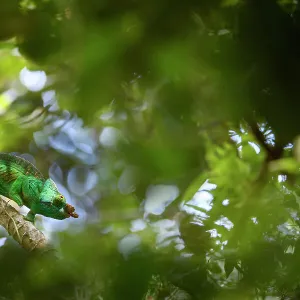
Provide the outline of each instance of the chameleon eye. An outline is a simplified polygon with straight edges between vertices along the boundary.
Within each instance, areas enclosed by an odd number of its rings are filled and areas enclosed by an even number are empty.
[[[56,207],[60,208],[63,207],[64,203],[64,196],[62,195],[58,195],[58,197],[57,195],[53,201],[53,203]]]

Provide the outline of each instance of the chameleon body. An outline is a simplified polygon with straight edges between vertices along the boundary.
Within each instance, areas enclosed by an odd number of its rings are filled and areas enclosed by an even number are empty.
[[[58,190],[53,180],[49,178],[45,178],[41,172],[32,164],[23,158],[15,155],[4,153],[0,153],[0,194],[16,202],[20,206],[24,205],[30,209],[28,213],[25,217],[26,220],[34,222],[36,214],[38,214],[55,219],[65,219],[71,217],[77,218],[79,216],[73,211],[75,211],[74,207],[66,203],[66,199]]]

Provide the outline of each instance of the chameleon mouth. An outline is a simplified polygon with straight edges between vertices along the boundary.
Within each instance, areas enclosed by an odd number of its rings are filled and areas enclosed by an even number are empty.
[[[67,213],[68,217],[78,218],[80,216],[75,212],[75,208],[72,205],[68,204],[66,204],[65,211]]]

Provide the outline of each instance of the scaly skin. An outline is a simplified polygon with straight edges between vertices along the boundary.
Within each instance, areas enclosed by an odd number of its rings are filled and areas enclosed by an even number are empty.
[[[12,154],[0,153],[0,195],[7,197],[16,202],[19,206],[26,205],[30,210],[25,219],[34,223],[35,215],[38,214],[55,219],[60,219],[60,220],[71,217],[78,218],[74,208],[69,204],[67,204],[64,196],[60,194],[53,180],[49,178],[47,179],[28,161],[22,158]]]

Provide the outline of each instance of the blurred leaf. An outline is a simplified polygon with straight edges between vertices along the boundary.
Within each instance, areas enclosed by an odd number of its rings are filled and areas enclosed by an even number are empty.
[[[224,268],[226,275],[227,279],[229,277],[233,270],[236,264],[236,260],[232,257],[229,257],[225,258]]]
[[[278,172],[278,171],[282,172],[286,172],[294,174],[299,172],[299,170],[300,166],[294,158],[283,158],[278,160],[270,162],[269,167],[271,172]]]
[[[188,201],[192,199],[197,192],[205,181],[204,175],[202,174],[193,180],[193,181],[185,191],[183,194],[182,198],[184,201]],[[187,203],[186,205],[188,205]]]

